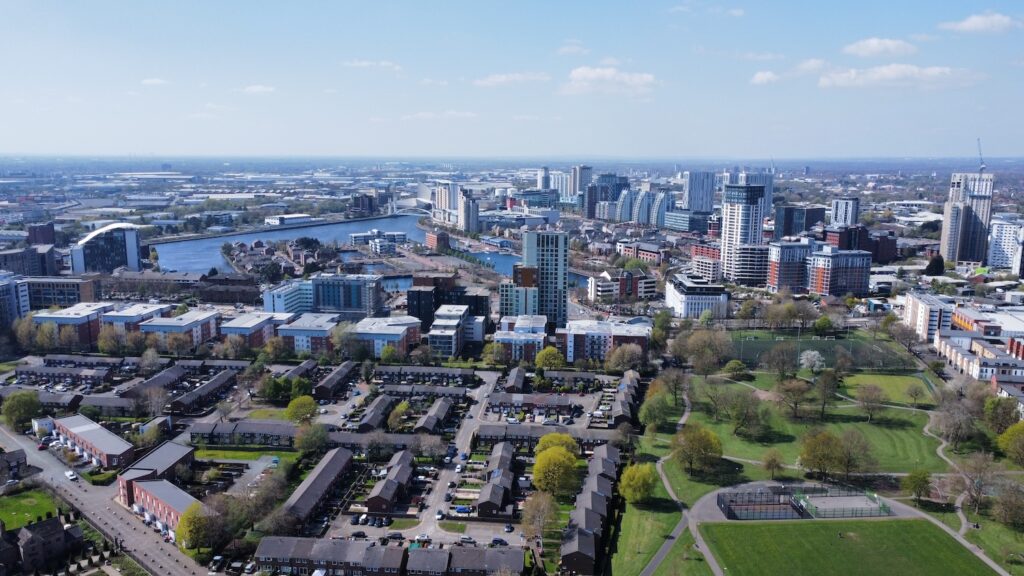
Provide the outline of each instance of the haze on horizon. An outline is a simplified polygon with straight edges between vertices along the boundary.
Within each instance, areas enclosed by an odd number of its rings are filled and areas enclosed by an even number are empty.
[[[1024,11],[1015,2],[868,2],[846,5],[670,0],[633,5],[578,2],[481,4],[470,2],[420,3],[414,2],[303,4],[180,2],[172,7],[124,2],[65,4],[50,2],[5,2],[0,25],[0,62],[6,74],[0,85],[0,154],[336,157],[675,158],[808,158],[971,157],[975,138],[981,136],[987,157],[1024,157],[1024,114],[1019,113],[1024,87]]]

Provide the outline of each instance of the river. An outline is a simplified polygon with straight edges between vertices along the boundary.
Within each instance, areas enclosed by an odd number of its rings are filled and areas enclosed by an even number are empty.
[[[243,242],[250,243],[256,240],[274,241],[295,239],[301,237],[314,237],[325,243],[348,243],[350,234],[364,232],[374,229],[393,232],[404,232],[409,240],[422,243],[425,239],[425,232],[417,226],[420,215],[401,215],[353,222],[339,222],[277,231],[271,230],[233,234],[220,237],[172,242],[155,245],[162,269],[183,272],[205,273],[213,267],[223,271],[233,271],[221,252],[221,246],[226,242]],[[480,259],[493,263],[496,271],[507,276],[511,275],[513,265],[521,260],[520,256],[493,252],[472,252]],[[570,284],[577,283],[585,286],[585,278],[570,272]],[[375,270],[382,273],[388,270]]]

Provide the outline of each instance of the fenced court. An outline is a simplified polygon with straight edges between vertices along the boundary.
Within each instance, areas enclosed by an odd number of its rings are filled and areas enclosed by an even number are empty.
[[[824,518],[860,518],[890,516],[892,510],[873,493],[842,487],[818,485],[791,486],[768,486],[756,489],[721,492],[717,495],[717,506],[729,520],[786,520]]]
[[[855,337],[846,338],[821,337],[815,336],[808,331],[799,332],[795,331],[737,331],[732,335],[733,351],[737,358],[750,366],[758,366],[762,364],[762,356],[776,346],[783,343],[790,343],[797,349],[796,356],[807,350],[815,350],[821,353],[827,365],[832,366],[835,362],[837,349],[841,348],[853,357],[853,363],[857,368],[867,370],[892,371],[909,370],[916,368],[913,359],[889,341]]]

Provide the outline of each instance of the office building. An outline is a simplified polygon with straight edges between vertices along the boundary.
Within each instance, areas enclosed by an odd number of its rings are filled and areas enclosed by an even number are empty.
[[[840,250],[830,245],[813,252],[807,259],[807,289],[809,293],[825,296],[843,296],[850,294],[859,297],[868,295],[871,258],[870,252],[859,250]]]
[[[569,196],[573,198],[585,191],[587,186],[592,182],[592,167],[584,165],[573,166],[571,171],[569,183]]]
[[[993,175],[982,173],[954,173],[951,177],[949,196],[944,208],[943,223],[940,244],[940,252],[945,260],[951,262],[983,262],[987,255],[987,248],[993,188]]]
[[[21,277],[13,273],[0,270],[0,325],[10,328],[15,320],[29,313],[31,309],[28,286]]]
[[[568,258],[569,254],[568,237],[565,232],[531,231],[523,233],[523,267],[536,268],[538,309],[536,313],[547,316],[551,328],[564,325],[568,318]]]
[[[749,172],[745,171],[737,174],[735,184],[750,186],[762,186],[764,191],[763,197],[761,199],[761,209],[764,216],[772,214],[773,201],[774,197],[774,175],[770,172],[765,171],[759,172]]]
[[[711,214],[703,212],[695,212],[688,210],[682,210],[680,211],[668,211],[664,214],[663,227],[672,230],[702,234],[706,234],[708,230],[708,220]]]
[[[621,191],[618,196],[616,201],[614,215],[611,219],[617,222],[626,222],[631,221],[633,214],[633,207],[638,195],[636,191],[627,188]]]
[[[682,174],[683,185],[681,208],[690,212],[703,213],[711,213],[713,209],[713,201],[715,189],[715,176],[714,172],[698,171],[687,171]]]
[[[830,224],[833,226],[853,226],[859,223],[859,214],[860,202],[858,197],[844,197],[843,198],[833,199],[831,207],[831,219]]]
[[[999,219],[991,222],[989,235],[987,265],[993,268],[1013,268],[1020,260],[1021,243],[1020,241],[1021,233],[1024,228],[1024,222]]]
[[[763,205],[765,191],[764,186],[727,184],[723,195],[721,247],[724,278],[736,282],[738,273],[737,249],[742,245],[754,245],[762,243],[763,220],[764,216]]]
[[[775,216],[774,220],[775,226],[773,240],[780,240],[786,237],[798,235],[811,230],[816,224],[824,223],[825,217],[825,206],[806,206],[780,205],[775,208]]]
[[[644,225],[651,224],[650,218],[654,197],[654,193],[647,191],[640,191],[635,196],[632,208],[632,212],[628,220],[637,224]]]
[[[698,276],[709,282],[720,282],[722,278],[722,271],[720,259],[712,259],[705,256],[698,256],[691,259],[691,271]]]
[[[130,270],[138,272],[141,268],[140,247],[138,231],[134,225],[125,223],[114,223],[91,232],[71,248],[72,271],[76,274],[91,272],[111,273],[117,268],[126,267]]]
[[[480,228],[479,219],[479,205],[477,200],[473,198],[471,194],[468,190],[464,190],[460,195],[458,201],[458,220],[461,231],[472,234],[479,232]]]
[[[726,318],[728,314],[728,307],[729,295],[723,285],[713,283],[699,276],[680,274],[675,274],[666,284],[666,305],[672,310],[674,317],[697,319],[708,310],[714,318]]]
[[[767,283],[768,265],[768,244],[743,244],[734,249],[733,274],[732,282],[739,285],[748,286],[763,286]]]
[[[53,245],[33,245],[28,247],[0,250],[0,269],[22,275],[29,276],[55,276],[58,272],[56,254]]]
[[[595,219],[597,216],[597,207],[599,200],[599,190],[597,184],[588,184],[583,193],[581,213],[584,218],[591,219]]]
[[[812,239],[804,238],[797,242],[773,242],[768,245],[768,263],[767,288],[769,292],[776,293],[786,289],[793,293],[802,293],[806,291],[807,279],[807,259],[815,249],[815,243]]]
[[[365,317],[378,316],[383,312],[384,303],[383,288],[383,276],[371,274],[338,274],[320,273],[307,280],[291,280],[263,292],[264,310],[268,312],[279,312],[300,313],[313,312],[334,313],[344,320],[357,321]]]
[[[551,180],[548,166],[544,166],[537,170],[536,188],[541,189],[552,189]]]
[[[591,302],[610,303],[617,303],[635,300],[647,300],[657,296],[657,279],[640,269],[631,270],[615,269],[603,271],[599,276],[588,278],[588,298]]]

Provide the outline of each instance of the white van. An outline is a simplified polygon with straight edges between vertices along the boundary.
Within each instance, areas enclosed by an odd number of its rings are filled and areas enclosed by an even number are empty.
[[[69,470],[64,473],[67,479],[71,481],[76,481],[78,477],[77,476],[74,472]]]

